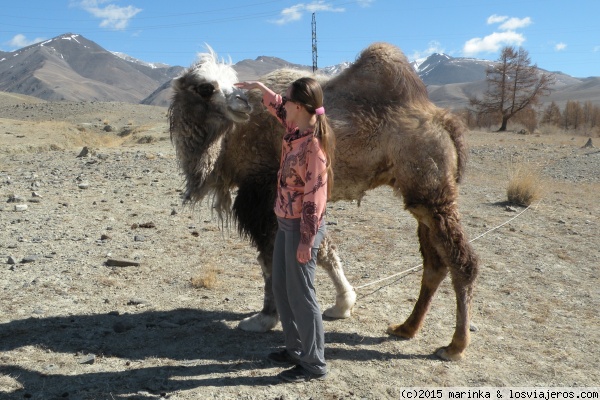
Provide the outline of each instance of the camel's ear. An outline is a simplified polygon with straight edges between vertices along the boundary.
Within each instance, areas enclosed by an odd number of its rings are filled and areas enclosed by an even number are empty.
[[[197,85],[193,88],[198,95],[207,100],[210,98],[215,91],[215,87],[213,84],[209,83],[202,83],[204,84]]]

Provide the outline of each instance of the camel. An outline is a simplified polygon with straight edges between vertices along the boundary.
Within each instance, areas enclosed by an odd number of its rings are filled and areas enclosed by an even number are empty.
[[[423,260],[423,271],[419,297],[410,316],[401,324],[390,324],[387,333],[404,338],[413,338],[421,328],[437,288],[449,272],[456,297],[456,327],[450,344],[437,350],[436,355],[445,360],[461,360],[470,341],[469,329],[472,297],[478,269],[478,260],[461,225],[457,201],[459,184],[464,173],[466,162],[465,126],[454,114],[436,106],[429,100],[426,89],[400,49],[388,43],[374,43],[362,51],[351,66],[333,78],[318,76],[324,91],[326,112],[336,135],[337,144],[334,169],[335,183],[330,201],[361,200],[367,191],[382,185],[391,186],[404,203],[404,208],[416,218],[418,239]],[[238,80],[231,64],[218,59],[210,47],[208,52],[200,55],[198,61],[183,72],[173,83],[173,95],[168,114],[171,138],[185,182],[184,201],[194,204],[212,196],[212,206],[226,224],[233,221],[241,235],[248,238],[257,249],[264,280],[264,303],[260,312],[240,322],[241,330],[266,331],[276,327],[278,317],[272,294],[271,281],[273,240],[277,227],[273,208],[283,131],[281,126],[263,107],[259,91],[244,91],[232,85]],[[326,270],[336,290],[336,303],[324,312],[327,317],[349,318],[356,299],[356,293],[344,275],[342,264],[331,237],[327,236],[318,251],[318,264]],[[281,68],[259,79],[276,92],[283,93],[290,83],[308,72]]]

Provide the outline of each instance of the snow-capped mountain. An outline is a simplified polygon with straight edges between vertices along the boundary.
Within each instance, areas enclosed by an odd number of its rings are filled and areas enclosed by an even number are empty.
[[[111,53],[120,58],[126,61],[130,62],[144,66],[154,69],[159,68],[169,68],[170,66],[166,64],[160,63],[151,63],[143,61],[128,55],[124,53],[120,52],[111,51]]]
[[[445,54],[435,53],[425,59],[417,60],[412,63],[413,67],[426,85],[441,85],[446,84],[471,82],[486,79],[486,69],[491,63],[490,61],[471,58],[455,58]]]
[[[48,100],[86,100],[138,102],[145,98],[164,82],[170,80],[181,71],[183,67],[154,68],[122,59],[81,35],[69,33],[45,41],[28,46],[13,52],[7,53],[0,59],[0,90],[25,94]]]
[[[80,35],[68,33],[12,52],[0,52],[0,91],[20,93],[48,100],[117,101],[167,106],[170,102],[171,90],[170,83],[173,78],[180,74],[184,67],[145,62],[122,53],[109,51]],[[486,88],[486,69],[493,61],[470,58],[460,58],[438,53],[411,63],[427,87],[431,100],[440,106],[455,109],[467,107],[470,97],[482,95]],[[554,73],[556,80],[553,92],[545,101],[555,101],[562,107],[567,100],[589,101],[600,104],[600,77],[580,79],[559,73]],[[240,80],[255,79],[278,68],[289,67],[312,72],[311,66],[292,64],[277,57],[261,56],[253,60],[243,60],[233,65]],[[319,68],[319,73],[335,76],[353,63],[346,62],[341,64]]]

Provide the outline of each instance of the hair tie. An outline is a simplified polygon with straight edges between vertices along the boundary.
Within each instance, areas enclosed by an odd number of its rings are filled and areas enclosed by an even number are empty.
[[[323,106],[320,107],[316,109],[315,110],[315,114],[318,115],[323,115],[325,114],[325,110]]]

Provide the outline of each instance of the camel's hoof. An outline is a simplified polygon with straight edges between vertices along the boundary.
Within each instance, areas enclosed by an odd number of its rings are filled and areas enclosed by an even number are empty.
[[[417,332],[413,330],[407,330],[403,323],[402,325],[399,324],[393,324],[388,326],[388,328],[386,332],[391,335],[397,336],[406,339],[411,339],[415,337]]]
[[[238,324],[238,328],[239,328],[245,331],[254,332],[259,332],[263,333],[273,329],[277,325],[278,321],[278,316],[272,316],[261,313],[258,313],[250,317],[244,319]]]
[[[352,290],[336,295],[336,304],[329,308],[325,310],[323,314],[327,317],[331,318],[342,319],[348,318],[351,316],[352,310],[356,301],[356,293],[352,288]]]
[[[464,350],[459,352],[457,351],[450,351],[450,346],[445,346],[447,347],[442,347],[437,350],[435,354],[438,357],[443,360],[448,361],[458,361],[462,360],[465,356],[465,352]]]
[[[338,319],[345,319],[350,317],[351,315],[352,309],[340,309],[337,304],[327,309],[323,312],[323,315],[329,318]]]

